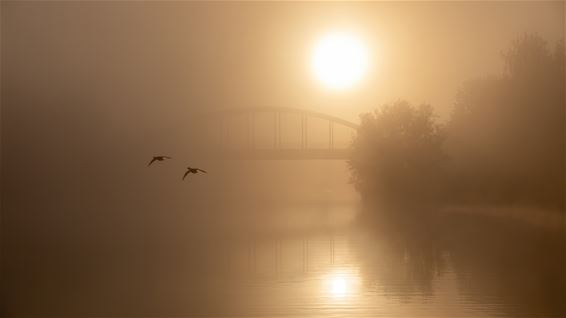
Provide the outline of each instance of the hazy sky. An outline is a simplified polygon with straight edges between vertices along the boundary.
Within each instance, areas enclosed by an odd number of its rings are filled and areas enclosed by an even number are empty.
[[[427,102],[433,104],[443,116],[447,114],[457,89],[466,79],[500,73],[502,64],[501,53],[518,36],[526,32],[536,32],[553,42],[564,38],[564,2],[501,2],[464,2],[344,3],[238,3],[138,2],[2,2],[2,62],[5,85],[41,96],[75,96],[118,118],[135,115],[140,124],[149,124],[163,117],[188,116],[188,111],[198,107],[275,106],[302,107],[357,120],[358,114],[384,103],[403,98],[415,103]],[[310,54],[316,41],[329,32],[342,30],[356,33],[369,46],[372,68],[362,81],[351,90],[335,92],[325,88],[312,76]]]
[[[67,310],[75,316],[101,305],[94,313],[129,313],[172,302],[201,301],[184,292],[194,287],[185,267],[195,255],[189,235],[195,230],[216,237],[218,223],[264,225],[262,220],[284,224],[332,224],[328,216],[345,212],[358,199],[346,161],[232,161],[218,156],[200,157],[190,143],[192,137],[206,143],[208,138],[192,131],[189,123],[194,111],[223,107],[277,106],[304,108],[357,122],[359,114],[399,99],[430,103],[446,118],[458,89],[468,79],[502,73],[502,53],[519,35],[536,32],[552,43],[564,39],[565,2],[302,2],[74,1],[0,1],[1,159],[1,182],[3,255],[2,278],[6,277],[7,312],[33,317],[34,304],[50,310]],[[325,88],[312,74],[310,57],[316,41],[336,30],[355,33],[369,49],[371,69],[352,90],[334,91]],[[537,283],[532,301],[541,306],[554,302]],[[205,284],[204,296],[215,286],[217,279],[200,275],[200,267],[217,267],[203,261],[196,273]],[[269,207],[283,201],[297,204],[289,217]],[[188,165],[205,169],[210,173],[180,180]],[[147,167],[152,155],[169,155],[175,159]],[[557,264],[552,257],[548,263],[526,263],[530,272]],[[371,264],[379,255],[362,252]],[[130,252],[132,246],[139,246],[140,258]],[[420,250],[410,260],[423,260]],[[475,240],[470,253],[477,257]],[[182,248],[181,258],[170,257]],[[132,294],[119,286],[137,289]],[[486,251],[491,255],[503,244]],[[122,272],[133,279],[120,280]],[[500,271],[497,257],[493,268]]]

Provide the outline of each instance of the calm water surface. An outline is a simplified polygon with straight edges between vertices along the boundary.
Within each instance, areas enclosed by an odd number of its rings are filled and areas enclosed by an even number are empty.
[[[344,217],[344,210],[329,211],[327,206],[308,216],[320,226],[275,228],[266,220],[263,226],[246,228],[245,217],[219,232],[203,226],[200,230],[178,231],[173,224],[161,225],[171,230],[146,228],[141,243],[139,235],[126,232],[110,236],[102,244],[99,236],[89,244],[82,240],[80,244],[53,242],[40,251],[27,255],[27,262],[20,260],[8,282],[11,291],[6,297],[8,310],[15,315],[51,315],[160,316],[223,316],[368,317],[565,317],[566,313],[564,298],[566,289],[564,243],[563,233],[536,229],[520,223],[461,215],[443,215],[405,222],[381,222]],[[306,219],[304,210],[293,222]],[[272,225],[282,223],[271,217]]]

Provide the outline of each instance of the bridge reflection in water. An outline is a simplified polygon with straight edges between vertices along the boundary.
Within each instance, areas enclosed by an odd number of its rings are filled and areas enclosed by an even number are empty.
[[[216,230],[217,224],[175,222],[170,224],[128,228],[140,232],[109,232],[118,234],[105,236],[96,231],[81,233],[83,245],[67,239],[63,245],[59,237],[46,236],[41,244],[31,245],[28,253],[35,256],[11,269],[14,274],[6,277],[5,305],[20,316],[83,317],[103,313],[107,316],[246,317],[465,317],[473,318],[516,317],[566,317],[565,291],[566,281],[563,231],[552,232],[518,223],[472,215],[445,214],[419,224],[373,223],[315,229],[277,231],[269,227]],[[18,301],[26,294],[25,301]]]
[[[325,114],[293,108],[279,107],[254,107],[252,108],[239,108],[214,111],[198,116],[193,126],[198,128],[194,133],[197,140],[191,143],[198,145],[201,152],[219,157],[234,159],[278,160],[311,159],[344,160],[349,158],[349,145],[359,125],[343,119]]]
[[[293,242],[282,240],[277,240],[268,244],[259,245],[257,242],[251,242],[248,247],[247,252],[247,270],[251,273],[259,273],[275,275],[279,275],[283,273],[291,274],[308,273],[309,271],[330,268],[335,264],[336,253],[335,246],[335,239],[332,237],[328,237],[323,240],[314,240],[304,239],[300,241]]]
[[[362,281],[357,260],[350,247],[352,237],[345,233],[326,233],[299,239],[291,237],[274,237],[270,239],[250,240],[244,249],[235,249],[231,250],[228,263],[232,273],[243,274],[248,284],[255,281],[261,284],[270,281],[286,284],[293,282],[304,284],[305,280],[309,282],[306,289],[300,292],[305,296],[321,299],[327,299],[328,303],[352,301],[359,295]]]

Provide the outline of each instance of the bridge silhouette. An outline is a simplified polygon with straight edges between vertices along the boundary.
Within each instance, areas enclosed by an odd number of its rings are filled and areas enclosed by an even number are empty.
[[[349,132],[351,137],[355,134],[359,125],[337,117],[321,113],[296,108],[282,107],[249,107],[247,108],[234,108],[211,111],[201,114],[195,124],[200,127],[198,134],[199,138],[208,142],[200,144],[201,150],[209,154],[230,159],[275,160],[300,160],[311,159],[344,160],[349,158],[349,144],[351,140],[345,143],[336,142],[337,130],[341,130],[342,137]],[[315,133],[313,125],[319,129]],[[295,138],[288,138],[292,134]],[[295,139],[290,143],[288,139]]]

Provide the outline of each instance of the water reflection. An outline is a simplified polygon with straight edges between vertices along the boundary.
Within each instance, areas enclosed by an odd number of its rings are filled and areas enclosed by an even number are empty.
[[[560,317],[566,315],[566,308],[562,300],[566,295],[566,261],[563,231],[551,231],[514,221],[470,215],[441,214],[433,216],[401,220],[382,218],[370,224],[366,221],[351,228],[329,233],[308,234],[301,244],[295,244],[295,254],[291,254],[294,238],[280,239],[276,244],[279,249],[287,250],[287,257],[302,262],[294,268],[304,269],[289,276],[280,274],[293,272],[283,264],[273,265],[281,271],[271,286],[285,287],[284,293],[295,294],[320,286],[318,291],[293,302],[276,304],[282,309],[296,306],[312,309],[303,314],[311,314],[322,308],[336,310],[348,310],[349,315],[386,313],[391,316],[419,315],[449,317],[454,315],[475,317],[506,316],[545,316]],[[265,288],[261,297],[269,298],[271,288]],[[279,262],[284,261],[283,254],[278,254]]]
[[[28,244],[24,255],[18,259],[13,256],[4,263],[4,270],[10,274],[4,281],[11,293],[4,295],[6,308],[21,315],[97,315],[196,316],[200,315],[213,316],[237,315],[244,316],[299,316],[476,317],[561,317],[566,316],[564,297],[566,293],[566,260],[563,231],[548,231],[509,221],[462,215],[442,215],[418,220],[378,220],[307,230],[226,231],[222,234],[206,229],[206,224],[203,231],[145,231],[139,235],[129,234],[105,239],[99,235],[81,238],[81,246],[61,239],[51,242],[46,239],[36,245]]]
[[[323,284],[322,292],[332,298],[332,301],[343,301],[359,293],[360,281],[359,273],[354,268],[338,268],[331,271],[325,275],[322,280]]]

